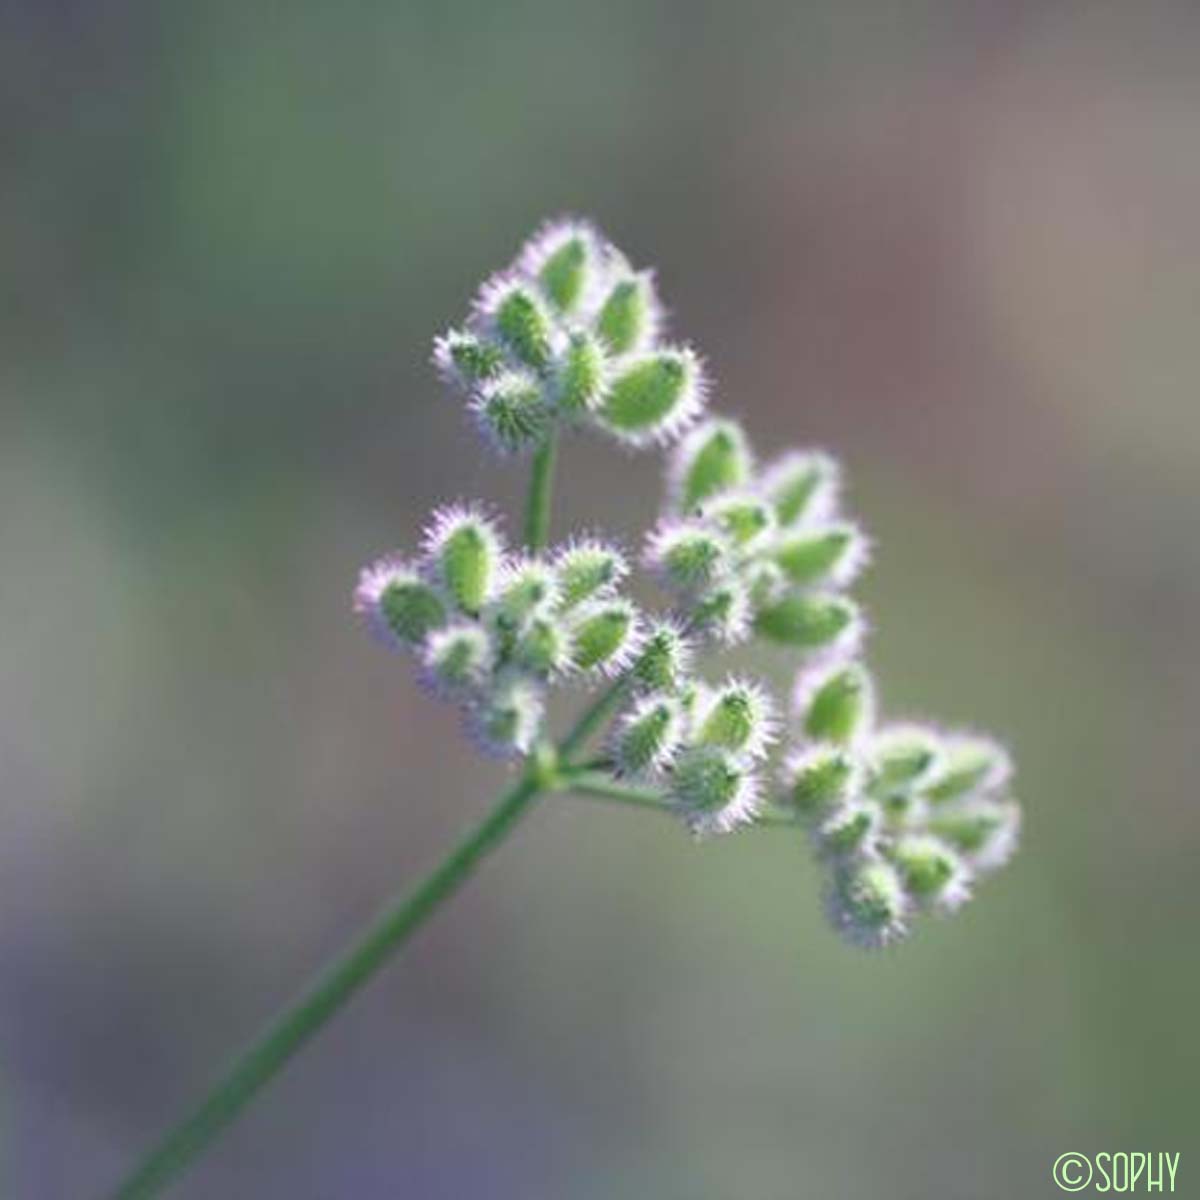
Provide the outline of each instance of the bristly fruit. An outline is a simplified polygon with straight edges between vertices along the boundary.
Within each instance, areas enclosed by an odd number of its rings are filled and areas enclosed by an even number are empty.
[[[671,460],[669,493],[674,510],[683,514],[693,512],[703,503],[719,493],[743,487],[749,482],[752,466],[752,456],[746,435],[738,423],[725,419],[712,419],[694,428],[678,445]]]
[[[641,643],[641,619],[637,608],[623,596],[591,601],[571,613],[569,626],[570,646],[569,659],[572,666],[581,672],[598,671],[611,677],[621,674],[635,659]]]
[[[407,564],[401,557],[392,555],[380,559],[361,571],[354,604],[355,611],[365,617],[376,636],[387,644],[402,648],[409,648],[419,645],[429,633],[443,624],[447,616],[446,607],[441,598],[416,569]]]
[[[704,408],[705,386],[699,361],[690,349],[661,344],[661,310],[650,271],[634,271],[623,254],[586,221],[569,219],[546,223],[525,245],[510,266],[492,276],[479,288],[466,328],[454,328],[435,340],[433,359],[441,377],[467,395],[477,425],[489,445],[506,454],[536,445],[560,423],[592,426],[633,447],[667,444],[685,430]]]
[[[568,612],[585,601],[612,594],[615,589],[629,574],[629,565],[623,554],[613,545],[590,537],[566,544],[552,560],[559,585],[559,610]]]
[[[606,393],[596,412],[598,422],[619,440],[634,447],[668,443],[689,426],[703,408],[706,395],[706,386],[699,360],[689,348],[667,348],[627,359],[616,369]]]
[[[699,837],[730,832],[753,821],[759,802],[759,782],[753,770],[736,755],[717,746],[701,746],[685,748],[678,756],[670,776],[669,795],[676,810],[693,833]]]
[[[588,221],[572,217],[547,223],[478,291],[467,321],[434,340],[433,361],[441,377],[461,393],[486,444],[504,456],[534,451],[532,496],[543,506],[560,430],[590,428],[632,448],[671,446],[661,510],[641,540],[640,567],[665,592],[668,612],[646,612],[623,592],[631,564],[604,536],[576,535],[557,547],[540,549],[545,534],[528,532],[529,554],[511,554],[493,517],[478,504],[454,505],[435,512],[418,557],[387,555],[361,571],[353,603],[377,638],[412,654],[426,688],[461,707],[470,736],[489,754],[526,761],[530,779],[544,789],[608,775],[593,793],[671,809],[696,836],[730,833],[763,817],[765,778],[778,779],[777,810],[764,823],[805,833],[824,876],[829,919],[847,941],[867,948],[891,945],[927,914],[952,913],[970,898],[979,880],[1006,862],[1017,846],[1022,812],[1011,791],[1013,766],[1007,751],[987,736],[877,718],[874,681],[861,658],[867,621],[850,591],[869,562],[871,539],[844,506],[841,465],[821,449],[786,450],[763,465],[740,422],[706,410],[709,388],[700,356],[688,346],[664,340],[662,309],[651,270],[638,269]],[[762,682],[738,675],[713,684],[696,675],[698,653],[753,642],[762,662],[788,661],[797,674],[787,719]],[[546,714],[552,689],[568,683],[609,687],[559,749],[549,743]],[[606,757],[584,761],[580,743],[603,732]]]
[[[478,508],[455,506],[436,511],[426,534],[424,546],[424,561],[431,576],[443,590],[453,606],[466,615],[477,615],[490,598],[502,564],[504,547],[494,522]]]
[[[630,710],[619,719],[610,742],[611,754],[617,775],[633,777],[644,777],[659,773],[668,767],[681,743],[684,729],[684,712],[680,699],[665,693],[651,693],[636,700]]]

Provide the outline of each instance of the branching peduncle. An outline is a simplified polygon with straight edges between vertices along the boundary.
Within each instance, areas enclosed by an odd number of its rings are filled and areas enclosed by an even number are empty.
[[[503,454],[532,453],[522,535],[527,553],[515,555],[487,505],[459,503],[436,509],[417,555],[389,552],[362,569],[354,607],[377,638],[411,656],[429,689],[460,708],[464,730],[481,749],[519,764],[520,774],[487,814],[425,879],[386,908],[362,936],[273,1021],[200,1103],[147,1154],[113,1195],[114,1200],[146,1200],[161,1193],[466,880],[542,794],[563,793],[676,816],[699,838],[756,825],[806,831],[827,875],[827,909],[836,929],[857,946],[880,947],[904,938],[919,915],[954,912],[1016,848],[1021,810],[1011,795],[1012,759],[993,739],[918,722],[880,722],[871,674],[860,660],[866,622],[848,590],[867,563],[871,539],[842,509],[840,467],[824,452],[794,449],[762,465],[739,423],[714,413],[700,420],[710,393],[698,354],[666,339],[652,273],[637,270],[586,221],[549,224],[527,244],[514,264],[481,287],[466,325],[437,338],[433,357],[441,375],[463,393],[477,428]],[[589,427],[633,449],[672,445],[663,511],[645,538],[638,562],[674,598],[671,612],[652,617],[622,591],[632,565],[620,548],[600,536],[578,536],[549,549],[559,427]],[[696,673],[696,650],[770,641],[796,654],[798,670],[787,723],[768,686],[740,675],[716,683]],[[546,740],[547,695],[555,685],[575,680],[612,680],[555,747]],[[788,754],[775,755],[785,730],[793,740]],[[603,757],[586,747],[603,732]]]
[[[555,750],[543,745],[529,756],[522,776],[498,801],[487,815],[422,882],[391,904],[345,953],[320,974],[295,1003],[282,1011],[260,1036],[234,1063],[196,1108],[169,1131],[112,1193],[113,1200],[147,1200],[162,1193],[221,1133],[305,1044],[380,970],[430,916],[462,886],[484,858],[506,838],[539,794],[562,787]],[[533,459],[525,520],[526,538],[531,553],[543,547],[550,525],[556,438],[551,432]],[[573,732],[576,745],[602,720],[614,697],[598,712],[587,713]]]
[[[605,690],[584,712],[559,745],[559,754],[564,763],[569,763],[574,754],[584,747],[593,734],[601,728],[621,703],[626,694],[628,683],[623,677]]]
[[[544,547],[548,539],[551,523],[553,486],[557,454],[557,432],[551,429],[533,456],[526,509],[524,531],[524,539],[529,553],[535,553]]]
[[[154,1147],[112,1195],[113,1200],[145,1200],[158,1195],[202,1153],[307,1042],[350,1000],[353,996],[410,938],[435,910],[461,887],[486,855],[503,841],[538,795],[539,776],[532,768],[500,798],[492,810],[421,883],[387,907],[359,939],[321,974],[294,1004],[284,1010],[214,1086],[205,1099]]]
[[[635,786],[618,781],[608,772],[585,768],[561,768],[560,775],[563,789],[572,794],[586,798],[604,801],[621,806],[655,811],[674,816],[675,808],[660,790]],[[753,827],[786,828],[795,831],[798,827],[796,819],[789,814],[765,812],[756,817]]]

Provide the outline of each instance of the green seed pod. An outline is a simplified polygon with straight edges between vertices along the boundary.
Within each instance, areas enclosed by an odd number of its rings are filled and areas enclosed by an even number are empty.
[[[906,918],[909,906],[900,877],[891,865],[881,860],[867,859],[850,863],[835,872],[827,903],[828,912],[833,925],[849,942],[865,948],[879,948],[897,941],[907,933]]]
[[[659,307],[655,295],[651,272],[643,272],[618,281],[611,289],[601,308],[596,320],[596,330],[614,355],[632,354],[644,350],[654,340],[659,322]]]
[[[830,670],[821,670],[802,673],[797,682],[794,705],[801,718],[804,731],[808,738],[840,745],[849,744],[869,728],[873,718],[874,690],[870,677],[864,668],[856,664]]]
[[[703,695],[707,690],[704,685],[696,680],[689,679],[684,681],[679,693],[679,698],[684,715],[690,727]]]
[[[436,511],[425,539],[425,556],[433,576],[441,585],[457,608],[471,615],[477,615],[492,594],[502,564],[503,546],[493,523],[477,509],[456,507]]]
[[[498,374],[504,363],[504,353],[501,347],[485,340],[468,331],[452,329],[435,341],[433,359],[438,372],[446,381],[466,390]]]
[[[824,583],[837,587],[845,587],[859,575],[867,560],[867,542],[858,527],[847,522],[818,528],[804,528],[786,533],[772,549],[771,556],[792,583],[802,585]]]
[[[934,836],[908,835],[897,840],[890,855],[898,870],[906,890],[918,905],[946,912],[953,912],[970,898],[970,875],[964,863],[949,845]]]
[[[737,549],[747,551],[762,544],[767,539],[774,528],[774,515],[769,503],[753,493],[741,491],[723,492],[712,498],[701,507],[702,518],[718,527]]]
[[[698,360],[691,350],[684,348],[663,350],[626,360],[614,373],[610,386],[596,412],[599,423],[617,438],[634,447],[642,447],[653,443],[666,444],[675,438],[694,418],[703,407],[705,390]]]
[[[544,704],[541,689],[528,680],[516,676],[498,683],[495,689],[466,712],[466,727],[471,737],[484,752],[494,757],[507,758],[528,754],[538,738],[544,714]]]
[[[620,673],[634,660],[640,648],[640,619],[636,607],[622,596],[592,602],[571,615],[570,637],[571,641],[570,660],[573,667],[584,672],[596,670],[611,676]]]
[[[807,649],[824,648],[837,643],[849,652],[859,643],[862,632],[862,623],[857,605],[845,597],[817,594],[791,593],[779,601],[760,610],[755,617],[754,628],[760,635],[771,640]]]
[[[696,836],[725,833],[752,821],[758,809],[758,781],[752,771],[734,754],[715,746],[688,747],[679,753],[672,769],[669,792],[675,807]]]
[[[534,377],[523,371],[505,371],[481,384],[472,399],[470,407],[478,427],[486,440],[501,453],[519,453],[533,448],[544,440],[550,428],[552,414],[545,402],[542,387]]]
[[[560,364],[557,382],[557,402],[561,413],[574,418],[595,410],[602,402],[607,384],[607,361],[603,347],[597,339],[589,333],[577,331],[570,336]]]
[[[627,576],[629,569],[626,559],[614,546],[598,541],[586,539],[568,545],[559,551],[554,560],[554,565],[559,584],[559,611],[568,612],[585,601],[607,595]]]
[[[587,225],[575,222],[561,222],[548,225],[527,246],[522,257],[522,265],[527,272],[536,277],[542,290],[560,313],[570,313],[577,309],[589,290],[597,270],[597,239],[594,231]]]
[[[779,526],[786,528],[803,520],[814,522],[828,519],[836,511],[840,481],[840,468],[834,459],[819,451],[789,452],[766,469],[762,482],[762,491],[774,504]]]
[[[791,588],[787,578],[778,564],[766,558],[755,558],[742,565],[740,573],[746,584],[752,608],[756,613],[780,602]]]
[[[460,622],[432,632],[425,645],[422,657],[422,678],[427,687],[436,694],[447,698],[456,698],[482,686],[490,672],[492,660],[492,647],[486,631],[476,623]]]
[[[993,871],[1008,861],[1017,846],[1021,814],[1016,802],[981,799],[939,807],[934,811],[929,821],[930,832],[947,842],[962,855],[973,870],[982,875]]]
[[[716,746],[751,758],[761,757],[777,735],[777,723],[773,705],[763,688],[751,681],[732,678],[719,688],[702,695],[695,721],[695,744]]]
[[[783,778],[787,799],[803,818],[815,819],[827,814],[835,807],[856,797],[860,792],[862,776],[861,769],[856,759],[842,747],[819,744],[791,756],[784,765]]]
[[[702,522],[668,520],[649,533],[643,555],[643,563],[665,588],[677,594],[690,594],[707,586],[725,573],[728,565],[728,546],[725,538]]]
[[[658,773],[667,767],[679,746],[683,730],[683,715],[679,700],[659,692],[638,698],[631,710],[619,720],[610,743],[611,756],[618,775],[634,777]]]
[[[522,629],[532,618],[550,616],[559,600],[559,586],[554,567],[538,557],[517,556],[504,563],[491,616],[497,626],[509,630]]]
[[[912,788],[898,787],[886,792],[876,784],[868,787],[867,793],[881,806],[891,830],[924,828],[927,820],[927,804]]]
[[[877,806],[868,801],[853,799],[834,806],[821,820],[816,830],[816,841],[823,853],[833,856],[843,856],[857,853],[870,845],[881,825],[881,814]]]
[[[447,618],[446,608],[438,594],[420,574],[397,556],[387,556],[376,561],[361,572],[354,600],[354,610],[364,616],[375,635],[384,643],[398,647],[411,647],[424,641],[429,632],[443,624]]]
[[[1007,784],[1012,774],[1011,760],[1003,747],[989,738],[961,736],[947,739],[942,768],[926,792],[931,801],[940,802],[999,789]]]
[[[631,680],[635,688],[647,692],[675,693],[682,687],[691,667],[692,647],[680,628],[671,620],[657,622],[651,627],[642,649],[631,670]]]
[[[558,622],[544,617],[537,617],[530,621],[517,642],[514,654],[515,662],[524,669],[544,677],[564,671],[570,663],[571,638]]]
[[[540,300],[531,289],[519,283],[502,283],[497,286],[495,293],[485,298],[484,305],[491,313],[492,324],[497,335],[519,362],[536,371],[542,371],[548,366],[551,358],[551,321]]]
[[[933,727],[906,723],[886,726],[874,734],[866,751],[871,773],[873,793],[883,795],[898,789],[909,789],[916,786],[933,772],[940,760],[942,739]]]
[[[381,596],[381,608],[388,627],[401,640],[414,643],[422,640],[429,631],[437,627],[445,617],[445,610],[440,601],[428,586],[417,583],[400,582],[390,585]]]
[[[700,504],[721,492],[742,487],[748,482],[752,466],[752,457],[746,436],[740,425],[728,419],[715,419],[706,422],[690,432],[680,443],[673,457],[670,469],[670,490],[674,511],[691,514]]]
[[[751,628],[752,612],[745,583],[737,576],[730,574],[718,579],[699,594],[690,610],[690,625],[698,633],[726,645],[735,645],[747,639]]]

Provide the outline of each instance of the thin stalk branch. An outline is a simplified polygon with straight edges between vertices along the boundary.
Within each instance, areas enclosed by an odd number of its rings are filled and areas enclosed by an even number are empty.
[[[599,756],[597,757],[567,768],[565,773],[570,774],[592,773],[611,774],[613,770],[613,762],[608,756]]]
[[[335,1015],[340,1008],[382,967],[440,905],[462,886],[484,857],[504,839],[537,796],[542,778],[531,771],[502,796],[490,812],[419,885],[386,908],[361,937],[317,979],[295,1003],[284,1010],[237,1060],[196,1109],[175,1126],[147,1154],[112,1195],[114,1200],[144,1200],[157,1195],[197,1157],[301,1048]]]
[[[585,745],[618,706],[626,692],[627,678],[613,683],[581,716],[555,752],[550,746],[539,749],[522,778],[501,796],[489,813],[420,884],[385,908],[370,927],[308,987],[293,1004],[283,1010],[217,1082],[197,1107],[163,1135],[112,1194],[112,1200],[147,1200],[158,1195],[201,1154],[308,1041],[404,946],[419,927],[462,886],[486,855],[505,839],[541,791],[564,790],[629,806],[669,811],[669,804],[660,793],[627,787],[599,769],[603,760],[594,760],[585,767],[569,765],[569,757]],[[525,517],[525,540],[531,552],[543,548],[549,535],[554,471],[557,447],[553,431],[534,454]],[[791,824],[780,818],[766,817],[760,823]]]
[[[620,703],[626,693],[627,677],[618,680],[602,693],[580,717],[559,745],[559,754],[562,761],[567,762],[575,752],[582,748],[590,738],[605,722]]]
[[[525,515],[524,538],[528,550],[532,553],[542,550],[548,539],[551,525],[553,488],[557,451],[558,433],[553,426],[534,454],[531,469]]]
[[[624,784],[607,774],[584,769],[563,768],[559,771],[564,790],[582,797],[604,801],[624,806],[658,811],[670,814],[674,811],[670,803],[663,793],[657,790]],[[758,814],[751,827],[786,828],[794,831],[798,828],[795,819],[783,812],[768,811]]]
[[[570,793],[587,798],[607,801],[615,804],[667,813],[671,811],[669,803],[662,793],[648,789],[641,789],[623,785],[604,774],[589,772],[576,774],[564,773],[564,786]]]

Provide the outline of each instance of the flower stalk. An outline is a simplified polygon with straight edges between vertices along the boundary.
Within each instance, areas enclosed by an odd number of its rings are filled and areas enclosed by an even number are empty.
[[[657,812],[673,817],[676,813],[674,807],[661,791],[653,788],[629,785],[615,779],[607,771],[595,769],[593,764],[574,769],[566,767],[561,769],[563,791],[575,796],[610,803],[614,805]],[[751,828],[784,828],[797,831],[797,820],[787,812],[760,812]]]
[[[259,1037],[231,1066],[196,1108],[169,1131],[112,1194],[112,1200],[151,1200],[188,1168],[257,1095],[351,998],[403,947],[432,914],[464,885],[486,856],[498,847],[540,797],[552,793],[575,793],[633,807],[670,812],[669,806],[658,793],[625,787],[591,764],[572,765],[560,758],[569,744],[580,747],[603,714],[585,713],[557,749],[545,745],[531,757],[524,773],[483,818],[419,884],[385,908],[360,937],[319,975],[294,1004],[279,1014]],[[619,683],[605,693],[609,708],[621,691]],[[769,823],[793,823],[787,818],[772,818]]]
[[[535,452],[532,460],[526,512],[524,538],[526,546],[530,553],[535,553],[543,549],[548,541],[551,523],[553,487],[557,454],[558,434],[552,429]]]
[[[200,1104],[154,1147],[112,1195],[114,1200],[145,1200],[158,1195],[202,1153],[309,1040],[403,947],[427,919],[464,884],[477,867],[511,832],[539,795],[539,776],[529,770],[503,795],[492,809],[419,884],[387,907],[355,942],[318,977],[296,1002],[284,1010],[233,1064]]]
[[[482,286],[465,324],[436,339],[433,359],[442,377],[462,392],[483,440],[498,454],[531,456],[521,547],[507,545],[499,519],[485,504],[455,504],[436,510],[417,554],[389,553],[362,570],[354,606],[378,640],[411,658],[427,691],[459,707],[465,732],[483,752],[517,763],[517,779],[424,881],[398,899],[279,1016],[113,1193],[113,1200],[146,1200],[161,1193],[470,876],[542,795],[561,793],[674,816],[697,838],[753,827],[783,828],[810,844],[825,878],[825,907],[834,928],[851,944],[876,949],[906,937],[918,916],[954,913],[1015,848],[1021,812],[1010,791],[1013,763],[1001,745],[981,735],[877,718],[873,678],[860,660],[868,622],[847,592],[869,561],[871,539],[843,513],[839,465],[823,451],[796,450],[761,465],[739,423],[705,412],[710,388],[702,361],[690,347],[662,340],[663,319],[651,271],[638,270],[589,224],[571,220],[545,226],[512,265]],[[590,429],[633,450],[672,445],[663,510],[645,538],[639,563],[670,597],[669,611],[649,614],[622,592],[634,564],[616,544],[581,535],[550,548],[556,461],[561,428]],[[696,657],[753,640],[772,642],[799,668],[790,705],[780,704],[762,682],[733,674],[718,682],[697,673]],[[570,681],[601,688],[556,747],[545,732],[551,690]]]
[[[529,758],[523,774],[482,819],[421,882],[389,904],[352,945],[313,981],[297,1001],[281,1012],[217,1082],[197,1107],[166,1133],[142,1159],[112,1195],[112,1200],[147,1200],[158,1195],[195,1160],[326,1023],[402,948],[427,919],[464,885],[485,857],[503,842],[540,795],[562,785],[555,749],[543,746]],[[557,437],[552,430],[533,457],[525,515],[525,541],[531,553],[544,548],[551,520]],[[592,726],[590,721],[581,733],[585,741]]]

